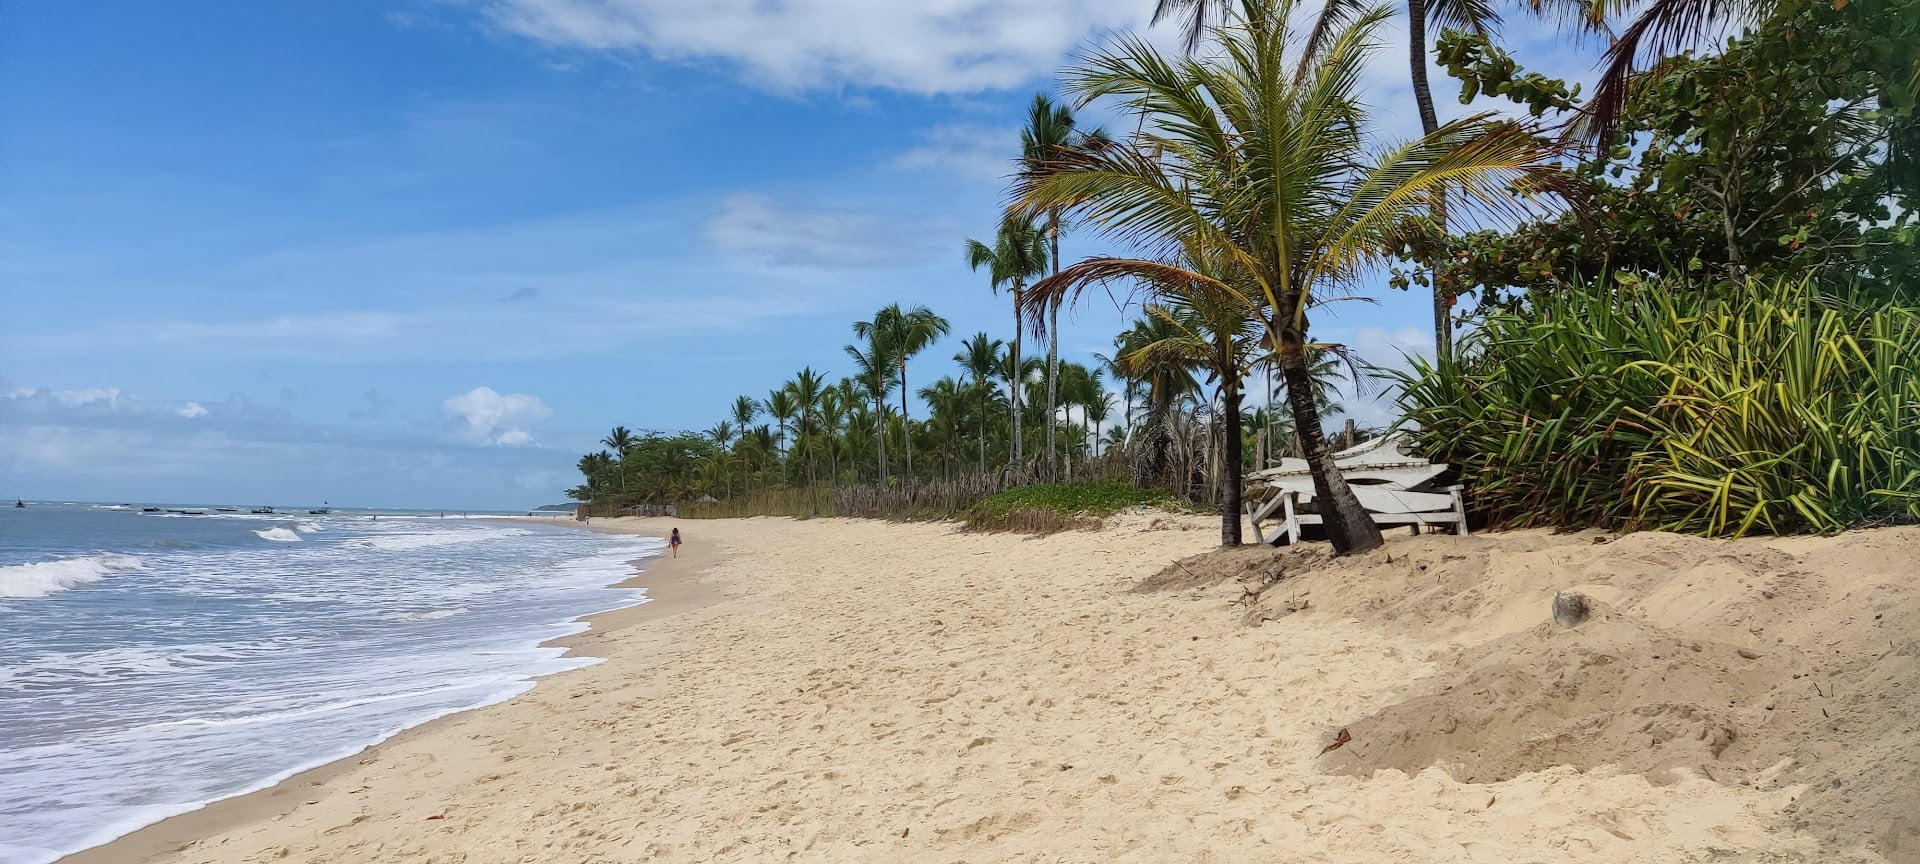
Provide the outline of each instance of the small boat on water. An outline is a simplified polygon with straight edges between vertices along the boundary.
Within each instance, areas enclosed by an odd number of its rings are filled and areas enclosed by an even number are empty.
[[[307,510],[310,515],[327,515],[331,512],[329,502],[323,502],[323,506],[320,508]]]
[[[202,509],[170,509],[165,512],[180,515],[188,515],[195,516],[206,515],[206,511]]]
[[[25,504],[23,499],[16,499],[15,509],[24,509],[26,505]]]
[[[214,508],[216,512],[238,512],[238,508],[226,507],[219,508]]]
[[[276,513],[273,507],[259,507],[251,510],[250,513],[257,515],[271,515]]]
[[[162,508],[154,507],[143,507],[140,512],[147,513],[159,513],[164,512]]]

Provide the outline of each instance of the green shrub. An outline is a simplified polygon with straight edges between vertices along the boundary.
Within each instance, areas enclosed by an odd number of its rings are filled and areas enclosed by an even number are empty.
[[[1815,531],[1920,518],[1920,308],[1859,304],[1822,296],[1807,283],[1753,281],[1712,292],[1658,285],[1600,287],[1568,291],[1537,299],[1524,311],[1494,313],[1462,340],[1458,360],[1439,368],[1421,361],[1400,377],[1400,405],[1425,453],[1457,465],[1469,487],[1469,505],[1498,526],[1600,526],[1625,529],[1654,527],[1716,536]]]
[[[1129,485],[1110,483],[1042,484],[1017,487],[984,498],[962,514],[967,530],[1018,531],[1029,533],[1051,533],[1062,530],[1099,527],[1102,518],[1134,506],[1177,506],[1162,493]]]

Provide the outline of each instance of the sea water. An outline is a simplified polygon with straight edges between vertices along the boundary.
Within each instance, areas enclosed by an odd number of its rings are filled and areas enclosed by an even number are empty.
[[[504,700],[532,687],[532,678],[593,663],[539,643],[586,628],[576,617],[645,601],[640,591],[610,587],[633,574],[631,562],[656,553],[662,544],[651,538],[593,534],[560,525],[337,511],[330,515],[158,514],[104,505],[35,505],[0,511],[0,863],[41,864],[218,799],[260,789],[439,716]]]

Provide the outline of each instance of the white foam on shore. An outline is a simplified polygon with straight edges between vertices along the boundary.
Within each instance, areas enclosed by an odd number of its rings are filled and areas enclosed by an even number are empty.
[[[0,598],[39,598],[100,580],[109,575],[140,570],[143,566],[138,558],[122,555],[97,555],[37,563],[0,567]]]
[[[530,567],[485,565],[497,554],[515,562],[519,545],[485,543],[543,532],[511,528],[462,527],[456,531],[393,530],[380,526],[329,525],[345,542],[296,543],[313,523],[304,521],[253,531],[274,547],[209,552],[224,564],[182,573],[175,560],[157,553],[148,566],[129,556],[95,556],[158,575],[152,585],[127,586],[195,598],[196,608],[212,609],[229,598],[252,603],[351,601],[335,615],[352,630],[344,641],[275,635],[257,642],[141,644],[43,656],[0,678],[0,691],[109,687],[120,693],[179,684],[153,722],[101,727],[99,715],[74,715],[74,732],[11,748],[0,743],[0,774],[23,781],[0,785],[0,861],[41,864],[222,799],[254,792],[440,717],[504,701],[528,690],[539,677],[600,662],[542,643],[589,627],[579,618],[498,628],[496,615],[517,605],[516,595],[532,601],[584,590],[594,600],[572,602],[565,614],[580,615],[647,602],[644,592],[603,590],[632,576],[634,559],[656,556],[662,544],[650,538],[581,537],[584,554]],[[477,555],[489,577],[472,584],[425,578],[411,562],[448,561],[444,554]],[[324,565],[310,572],[286,562],[329,561],[336,555],[366,565]],[[42,808],[47,800],[66,801],[62,812]],[[201,697],[216,690],[234,695],[212,700]],[[49,563],[77,567],[93,558]],[[145,772],[152,765],[166,765],[171,772]],[[24,567],[0,568],[0,579]],[[296,678],[299,686],[271,685]],[[405,644],[406,652],[379,647]]]

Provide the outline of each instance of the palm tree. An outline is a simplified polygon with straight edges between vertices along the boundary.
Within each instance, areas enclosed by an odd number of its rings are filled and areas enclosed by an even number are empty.
[[[1024,404],[1021,394],[1027,382],[1045,369],[1042,361],[1031,358],[1021,358],[1014,348],[1010,347],[997,358],[996,371],[999,378],[1007,383],[1009,392],[1008,402],[1012,412],[1009,468],[1021,464],[1019,454],[1022,449],[1023,421],[1021,415]]]
[[[1030,105],[1027,124],[1021,132],[1022,147],[1021,168],[1023,176],[1031,178],[1046,174],[1060,157],[1070,150],[1105,144],[1106,138],[1101,130],[1079,131],[1070,107],[1053,102],[1045,93],[1037,93]],[[1059,369],[1058,346],[1058,306],[1050,312],[1044,328],[1048,336],[1047,381],[1047,443],[1049,472],[1053,471],[1059,456],[1055,446],[1055,434]],[[1045,211],[1047,244],[1051,253],[1051,273],[1060,272],[1061,206],[1054,206]]]
[[[891,388],[891,361],[888,347],[878,338],[872,335],[876,332],[872,322],[855,322],[854,333],[868,337],[868,345],[865,351],[851,344],[842,347],[855,364],[856,372],[853,379],[873,402],[873,419],[875,427],[879,484],[886,485],[887,469],[885,423],[885,400]]]
[[[721,477],[727,497],[731,498],[731,475],[730,468],[732,461],[729,455],[729,450],[736,433],[733,423],[723,419],[704,433],[717,445],[718,452],[713,456],[721,470]]]
[[[624,456],[633,448],[637,440],[626,426],[615,426],[607,436],[601,439],[601,443],[607,447],[615,454]]]
[[[1109,417],[1113,403],[1112,396],[1103,388],[1098,388],[1092,400],[1084,405],[1086,420],[1092,424],[1092,458],[1096,460],[1101,456],[1102,427]]]
[[[929,404],[931,419],[930,423],[939,443],[944,477],[952,480],[952,458],[954,449],[961,439],[958,425],[964,415],[967,390],[951,377],[946,376],[919,390],[918,395]]]
[[[819,503],[814,488],[816,480],[813,438],[817,433],[814,422],[815,416],[819,409],[824,383],[824,378],[809,367],[803,368],[783,390],[790,398],[799,416],[799,426],[798,439],[805,452],[808,485],[813,515],[819,515]]]
[[[778,436],[778,451],[784,457],[787,452],[787,437],[797,410],[791,395],[784,387],[771,391],[764,403],[766,413],[775,421],[775,426]]]
[[[607,436],[601,439],[601,443],[610,449],[614,455],[615,462],[625,458],[638,442],[629,429],[623,425],[614,427]],[[626,492],[626,473],[623,469],[616,472],[619,478],[621,492]]]
[[[1561,186],[1552,147],[1513,123],[1477,117],[1448,124],[1417,141],[1377,151],[1370,149],[1358,90],[1374,34],[1390,13],[1378,7],[1343,21],[1330,7],[1311,28],[1318,37],[1301,49],[1289,22],[1299,0],[1240,0],[1212,33],[1219,51],[1174,63],[1138,37],[1124,37],[1093,53],[1070,75],[1069,88],[1085,100],[1113,96],[1131,109],[1140,127],[1122,144],[1066,152],[1050,174],[1024,181],[1020,194],[1029,213],[1064,207],[1102,226],[1107,233],[1164,253],[1181,248],[1217,264],[1202,272],[1149,257],[1091,257],[1037,284],[1028,295],[1029,317],[1090,285],[1115,279],[1141,279],[1239,303],[1260,325],[1281,369],[1329,541],[1339,555],[1377,548],[1382,537],[1331,460],[1307,379],[1308,312],[1326,293],[1352,286],[1364,269],[1386,260],[1408,221],[1426,212],[1442,193],[1454,193],[1493,223],[1517,213],[1523,201]]]
[[[1144,415],[1135,426],[1135,431],[1146,446],[1147,481],[1156,483],[1166,480],[1173,428],[1176,424],[1178,405],[1201,390],[1190,361],[1163,353],[1142,353],[1139,349],[1147,345],[1173,338],[1179,334],[1169,321],[1159,316],[1145,316],[1115,338],[1116,361],[1122,374],[1144,391]]]
[[[840,435],[846,418],[849,401],[846,392],[851,382],[844,378],[837,384],[825,387],[821,392],[820,407],[821,433],[824,437],[830,462],[829,471],[830,487],[837,489],[839,484],[838,458],[840,447]]]
[[[962,343],[962,351],[954,355],[954,359],[970,377],[972,390],[978,400],[978,470],[980,474],[986,474],[986,458],[988,407],[991,393],[991,380],[996,373],[997,361],[1004,344],[1001,340],[991,339],[988,333],[980,332]]]
[[[922,305],[906,311],[897,304],[892,304],[878,311],[872,321],[854,322],[855,335],[869,338],[887,347],[887,354],[897,363],[901,402],[901,417],[904,431],[904,475],[910,483],[913,478],[911,429],[912,423],[908,409],[909,386],[906,373],[908,360],[951,331],[949,322]]]
[[[1429,25],[1490,36],[1502,20],[1492,0],[1405,0],[1408,29],[1409,78],[1424,136],[1434,136],[1440,129],[1428,79]],[[1610,4],[1604,0],[1519,0],[1515,5],[1534,16],[1572,23],[1580,35],[1605,34],[1608,30],[1605,17]],[[1210,23],[1226,16],[1232,0],[1156,0],[1153,23],[1178,15],[1184,17],[1183,31],[1189,53],[1198,48]],[[1431,289],[1437,357],[1443,360],[1451,356],[1453,297],[1437,281]],[[1334,28],[1365,11],[1357,0],[1330,0],[1320,21],[1326,26],[1316,27],[1307,48],[1314,51]],[[1690,4],[1711,9],[1722,5],[1721,0],[1664,0],[1650,4],[1643,18],[1665,7]],[[1434,220],[1444,230],[1447,221],[1444,196],[1435,198],[1433,209]],[[1608,92],[1603,83],[1600,105],[1605,105]],[[1736,4],[1754,4],[1764,0],[1732,0]],[[1628,48],[1628,64],[1635,49]],[[1618,92],[1624,101],[1624,85]]]
[[[988,268],[992,287],[997,292],[1002,284],[1008,285],[1014,302],[1015,326],[1011,348],[1011,362],[1016,369],[1021,366],[1022,332],[1020,310],[1028,280],[1045,272],[1050,246],[1045,232],[1035,227],[1031,218],[1010,211],[1003,218],[991,247],[974,240],[967,241],[966,252],[970,268],[977,271],[984,266]],[[1022,432],[1020,394],[1016,385],[1012,398],[1012,443],[1010,465],[1021,462]]]

